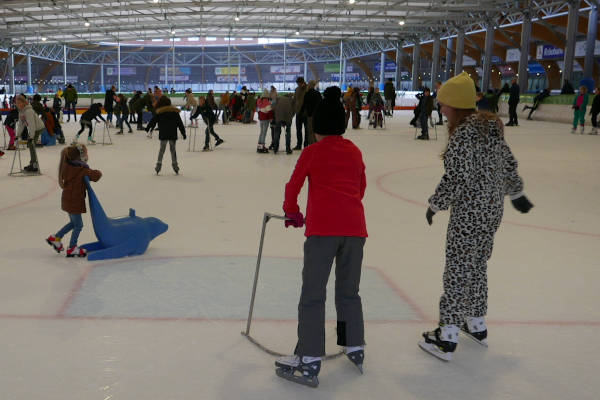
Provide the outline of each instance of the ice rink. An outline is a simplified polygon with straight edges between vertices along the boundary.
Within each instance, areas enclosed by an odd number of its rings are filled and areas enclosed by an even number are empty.
[[[0,213],[2,249],[0,263],[0,399],[93,400],[150,399],[597,399],[600,392],[600,177],[600,136],[569,135],[569,125],[521,120],[521,126],[506,128],[506,137],[518,161],[527,196],[536,205],[529,214],[519,214],[506,199],[505,215],[489,265],[489,348],[484,348],[462,336],[451,363],[443,363],[418,348],[421,332],[435,327],[442,284],[447,211],[436,214],[431,228],[425,220],[426,202],[444,171],[439,156],[447,140],[445,127],[438,129],[439,141],[414,141],[414,129],[407,124],[412,112],[397,112],[384,131],[363,129],[347,131],[346,136],[361,148],[367,169],[367,189],[364,201],[368,230],[361,287],[366,326],[365,373],[362,377],[345,357],[323,362],[318,389],[296,385],[275,376],[274,358],[255,347],[240,332],[245,329],[263,212],[281,213],[284,187],[300,153],[256,154],[259,125],[215,125],[216,132],[227,142],[212,152],[187,152],[189,141],[177,141],[180,175],[174,176],[167,150],[160,177],[153,172],[159,143],[140,132],[118,136],[111,130],[114,145],[89,147],[90,167],[102,170],[103,177],[93,187],[109,217],[126,215],[131,206],[141,217],[154,216],[169,224],[169,231],[153,241],[144,256],[104,262],[59,257],[43,240],[67,222],[67,215],[60,210],[60,190],[56,182],[60,146],[38,149],[42,177],[9,177],[12,151],[0,159]],[[291,353],[296,341],[296,315],[302,264],[303,230],[286,229],[275,219],[268,225],[251,335],[275,351]],[[328,303],[327,353],[336,353],[333,307]],[[89,214],[85,214],[80,244],[95,240]],[[68,143],[80,123],[64,125]],[[202,122],[196,146],[201,147],[204,135]],[[304,211],[307,185],[299,203]]]

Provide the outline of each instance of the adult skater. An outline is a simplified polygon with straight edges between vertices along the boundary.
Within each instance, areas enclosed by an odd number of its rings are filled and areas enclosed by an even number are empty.
[[[78,94],[75,88],[70,84],[69,84],[63,93],[63,98],[65,99],[65,103],[64,110],[67,114],[67,118],[68,118],[67,122],[70,122],[70,111],[72,111],[73,115],[75,121],[77,121],[76,114],[76,106],[78,98]]]
[[[418,343],[421,348],[442,360],[449,361],[457,345],[459,329],[482,345],[487,346],[487,329],[484,318],[487,313],[487,262],[492,252],[494,236],[501,222],[505,195],[510,195],[514,207],[522,213],[528,212],[533,206],[523,194],[523,182],[517,171],[517,163],[504,139],[502,123],[494,114],[475,111],[475,86],[468,74],[464,72],[447,81],[438,91],[438,101],[442,103],[442,113],[447,117],[449,138],[447,147],[443,155],[445,172],[433,195],[429,199],[429,206],[425,217],[430,225],[435,212],[451,208],[446,241],[446,263],[443,278],[443,293],[439,302],[440,316],[438,329],[423,333],[424,340]]]
[[[286,154],[292,154],[293,152],[291,146],[291,125],[294,114],[293,103],[290,95],[279,95],[275,103],[274,110],[274,120],[275,124],[273,142],[273,151],[275,155],[279,150],[282,127],[285,128],[285,136]]]
[[[294,93],[293,102],[294,106],[296,131],[297,143],[293,150],[301,150],[303,145],[305,148],[308,144],[308,139],[306,136],[307,126],[307,122],[306,115],[303,111],[303,104],[305,95],[308,89],[305,81],[303,77],[298,77],[296,80],[297,87]],[[303,141],[302,128],[304,125],[305,136]]]
[[[44,123],[41,119],[35,112],[30,104],[28,104],[26,97],[22,94],[16,96],[15,103],[16,107],[19,111],[17,129],[16,134],[17,138],[20,138],[25,128],[27,128],[27,143],[30,153],[30,161],[29,165],[23,168],[25,172],[35,173],[39,171],[38,160],[36,150],[36,144],[39,138],[45,129]]]
[[[536,110],[543,101],[545,98],[550,96],[550,91],[547,89],[543,89],[540,93],[535,96],[533,100],[533,105],[531,106],[526,105],[523,109],[523,112],[530,108],[530,111],[528,115],[527,120],[531,120],[532,113]]]
[[[87,111],[82,114],[80,121],[81,127],[76,136],[73,142],[74,144],[77,143],[81,133],[88,127],[88,144],[94,144],[96,143],[92,136],[93,132],[92,120],[99,122],[98,117],[107,125],[107,121],[103,118],[101,114],[102,110],[102,103],[96,103],[91,105],[91,106]]]
[[[313,118],[314,112],[316,108],[322,99],[321,93],[316,89],[317,82],[314,80],[310,80],[308,83],[308,89],[305,95],[303,103],[303,111],[306,115],[307,126],[306,130],[306,134],[308,138],[307,141],[308,145],[315,143],[315,139],[313,125]]]
[[[204,97],[199,97],[199,102],[195,116],[201,115],[206,126],[205,133],[205,145],[202,151],[210,151],[210,134],[216,139],[215,146],[216,147],[224,143],[224,140],[219,137],[214,130],[214,125],[216,121],[216,116]]]
[[[386,116],[392,116],[393,114],[394,103],[396,95],[396,89],[393,83],[392,78],[388,78],[388,79],[384,86],[385,108],[385,112]]]
[[[17,108],[12,108],[8,113],[6,118],[3,123],[9,135],[9,142],[8,146],[5,150],[16,150],[15,142],[16,138],[16,126],[19,119],[19,112]]]
[[[592,135],[597,135],[598,122],[597,121],[598,114],[600,113],[600,87],[596,87],[595,90],[595,94],[590,111],[592,125],[593,127],[589,134]]]
[[[579,90],[579,94],[574,98],[572,106],[574,116],[573,119],[573,125],[571,133],[576,133],[578,122],[581,127],[580,133],[584,135],[585,116],[586,108],[589,101],[589,95],[587,92],[587,86],[581,86]]]
[[[186,103],[184,107],[189,110],[190,114],[190,122],[189,127],[198,127],[197,119],[196,119],[198,114],[196,114],[198,103],[191,89],[186,89],[185,94]],[[196,115],[196,118],[191,116]]]
[[[58,172],[58,179],[59,185],[63,190],[61,200],[61,209],[69,214],[69,222],[54,235],[50,235],[45,241],[58,253],[64,250],[61,240],[69,231],[72,231],[69,246],[66,253],[66,257],[85,257],[87,254],[86,250],[78,247],[77,244],[79,235],[83,227],[83,222],[81,214],[86,212],[85,200],[86,194],[86,187],[84,179],[86,176],[92,181],[96,182],[101,178],[102,174],[100,170],[91,170],[87,164],[88,160],[88,155],[87,148],[81,144],[75,144],[62,149]]]
[[[116,93],[116,88],[113,84],[110,89],[106,90],[104,104],[104,108],[107,114],[107,121],[109,126],[113,127],[112,120],[113,120],[114,106],[114,100]]]
[[[518,122],[517,107],[520,100],[520,89],[516,78],[512,78],[512,84],[509,91],[509,98],[508,102],[509,108],[509,123],[506,124],[506,126],[518,126]]]
[[[318,105],[313,118],[316,143],[304,149],[298,160],[294,171],[285,189],[284,211],[287,218],[284,225],[300,228],[304,223],[304,218],[297,203],[299,193],[307,177],[310,183],[308,195],[304,253],[304,265],[302,273],[302,287],[298,310],[298,341],[293,355],[280,358],[275,362],[277,375],[294,382],[316,387],[322,359],[325,353],[325,309],[326,287],[332,265],[335,259],[336,267],[335,301],[337,313],[337,344],[344,347],[345,354],[361,371],[364,358],[364,323],[359,289],[363,251],[367,233],[362,199],[366,188],[365,167],[360,150],[350,141],[341,136],[345,131],[345,112],[340,100],[342,91],[334,85],[324,91],[324,100]]]
[[[120,112],[120,117],[117,118],[119,131],[117,134],[123,134],[123,124],[125,123],[128,128],[128,133],[133,133],[131,126],[129,122],[129,108],[127,103],[127,99],[124,94],[118,94],[116,103],[114,107],[115,114]]]
[[[419,119],[421,127],[421,135],[416,138],[422,140],[429,140],[428,129],[428,121],[431,117],[434,106],[433,98],[430,94],[430,89],[425,87],[423,93],[419,99],[419,103],[418,107],[420,111],[419,112]]]
[[[156,103],[156,113],[146,127],[146,131],[150,131],[157,123],[159,132],[160,148],[155,169],[157,176],[161,169],[163,156],[168,142],[172,161],[172,168],[178,176],[179,169],[176,152],[177,130],[179,129],[185,141],[186,137],[185,128],[180,116],[180,109],[171,105],[171,101],[168,97],[163,95]]]
[[[134,111],[137,115],[137,130],[144,130],[143,123],[143,113],[145,108],[154,114],[154,108],[152,104],[152,93],[150,88],[148,91],[142,98],[141,93],[139,98],[133,103],[132,107]]]

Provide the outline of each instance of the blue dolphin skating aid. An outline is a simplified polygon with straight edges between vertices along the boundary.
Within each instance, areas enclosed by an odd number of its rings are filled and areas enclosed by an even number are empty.
[[[143,218],[136,216],[134,208],[129,210],[129,216],[118,218],[108,218],[103,209],[90,184],[88,177],[84,177],[88,192],[90,212],[95,233],[98,241],[80,246],[88,252],[88,260],[92,261],[124,257],[143,254],[147,249],[150,241],[168,230],[168,225],[157,218],[151,217]]]

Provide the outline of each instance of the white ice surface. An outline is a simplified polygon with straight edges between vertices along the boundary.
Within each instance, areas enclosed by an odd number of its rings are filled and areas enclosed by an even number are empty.
[[[114,146],[90,146],[90,165],[103,171],[103,178],[93,187],[109,216],[125,215],[131,206],[139,216],[157,216],[169,224],[169,231],[152,242],[146,254],[133,260],[135,268],[60,257],[43,240],[66,222],[55,179],[60,146],[37,149],[44,176],[23,178],[7,177],[13,152],[0,159],[0,213],[2,250],[0,257],[0,399],[462,399],[598,399],[600,367],[600,290],[600,137],[571,135],[569,125],[522,120],[519,127],[507,128],[506,137],[519,162],[527,195],[536,206],[527,216],[514,211],[507,199],[504,222],[496,236],[494,252],[489,264],[489,349],[463,338],[450,364],[444,364],[416,347],[422,331],[434,328],[442,280],[447,212],[437,213],[430,228],[425,221],[425,202],[442,176],[441,154],[447,135],[440,129],[438,142],[413,141],[414,130],[408,126],[409,112],[397,113],[385,132],[363,129],[345,134],[363,150],[368,180],[365,205],[369,235],[363,263],[382,272],[388,281],[377,281],[365,272],[366,357],[363,377],[344,358],[324,362],[318,390],[301,387],[275,377],[272,357],[262,352],[240,335],[246,324],[239,314],[229,315],[215,304],[207,318],[179,307],[194,307],[194,282],[198,282],[197,305],[208,307],[206,293],[219,293],[220,287],[242,311],[249,299],[263,211],[280,213],[284,186],[299,155],[255,153],[258,125],[216,125],[216,130],[227,142],[211,153],[186,152],[188,142],[177,142],[181,176],[175,176],[170,168],[170,156],[167,150],[160,177],[153,172],[159,142],[140,133],[113,137]],[[266,298],[293,310],[298,300],[300,263],[284,262],[285,272],[271,273],[265,266],[257,296],[257,319],[251,333],[264,344],[281,352],[294,349],[296,324],[289,312],[270,316]],[[303,231],[282,228],[280,221],[271,221],[268,227],[264,253],[275,269],[277,256],[296,260],[302,256]],[[368,311],[384,300],[367,294],[382,287],[392,303],[416,312],[405,314],[381,310],[369,320]],[[217,270],[233,256],[246,261],[236,267],[234,276]],[[94,240],[90,217],[86,213],[80,243]],[[327,352],[336,352],[334,322],[327,323]],[[152,305],[161,296],[173,301],[163,308]],[[65,128],[69,142],[78,126],[71,122]],[[269,292],[265,288],[279,283],[290,290]],[[197,276],[193,261],[209,273]],[[132,303],[119,309],[117,300]],[[305,204],[306,187],[300,202]]]

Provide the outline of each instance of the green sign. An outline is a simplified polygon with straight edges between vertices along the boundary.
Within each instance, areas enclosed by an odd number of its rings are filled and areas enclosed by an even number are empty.
[[[339,73],[340,71],[340,64],[338,63],[334,64],[325,64],[325,70],[323,70],[327,73]]]

